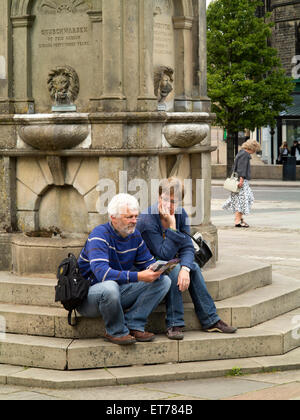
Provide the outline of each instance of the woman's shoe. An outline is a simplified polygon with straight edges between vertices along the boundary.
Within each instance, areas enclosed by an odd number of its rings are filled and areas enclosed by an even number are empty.
[[[235,224],[235,227],[242,228],[249,228],[249,225],[248,224],[244,222],[240,222],[239,224]]]

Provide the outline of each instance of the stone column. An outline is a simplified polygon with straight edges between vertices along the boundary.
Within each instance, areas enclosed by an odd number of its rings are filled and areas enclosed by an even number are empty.
[[[16,229],[16,168],[15,159],[8,157],[0,157],[0,194],[1,198],[0,217],[0,232],[11,232]]]
[[[176,94],[174,105],[175,111],[192,111],[192,86],[193,82],[192,77],[192,32],[193,18],[182,16],[180,17],[174,17],[173,21],[175,32],[176,56],[175,80],[176,86],[175,90]]]
[[[34,20],[34,16],[25,15],[27,16],[12,16],[11,18],[13,29],[13,51],[14,73],[14,88],[15,112],[20,114],[27,113],[34,113],[34,101],[32,97],[31,75],[30,29]]]
[[[124,0],[102,0],[103,26],[103,53],[102,57],[103,65],[103,93],[101,98],[101,102],[103,107],[103,111],[109,112],[118,111],[124,111],[126,108],[126,100],[123,89],[123,14]]]
[[[123,26],[123,40],[124,49],[123,53],[124,61],[124,92],[127,101],[126,111],[132,112],[137,110],[137,98],[139,91],[139,0],[126,0],[123,12],[124,13],[123,18],[124,25]]]
[[[204,111],[205,112],[210,112],[211,104],[210,100],[207,96],[207,37],[206,33],[207,29],[206,16],[206,0],[198,0],[199,4],[199,61],[199,98],[193,98],[193,111],[198,112]]]
[[[157,99],[154,93],[153,61],[153,28],[154,24],[153,19],[153,2],[148,0],[139,0],[139,32],[140,36],[139,41],[140,41],[139,50],[139,86],[138,109],[140,111],[155,111],[157,108]]]
[[[101,59],[102,43],[102,11],[94,10],[87,12],[89,16],[92,23],[92,34],[93,50],[95,54],[93,62],[93,73],[95,76],[92,81],[93,85],[93,89],[94,97],[90,99],[90,108],[91,112],[95,112],[100,111],[101,98],[103,87],[103,71]]]
[[[10,0],[2,0],[0,3],[0,114],[8,114],[13,113],[12,92],[12,79],[11,75],[12,69],[12,57],[11,34],[11,26],[9,17],[10,15]]]

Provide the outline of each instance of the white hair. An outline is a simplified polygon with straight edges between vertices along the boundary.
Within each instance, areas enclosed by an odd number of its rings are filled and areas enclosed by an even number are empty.
[[[125,212],[127,208],[132,211],[137,210],[135,211],[139,211],[139,204],[137,200],[134,196],[128,194],[122,193],[120,193],[113,197],[113,199],[109,202],[107,210],[109,217],[113,216],[116,217],[120,216],[125,209]]]

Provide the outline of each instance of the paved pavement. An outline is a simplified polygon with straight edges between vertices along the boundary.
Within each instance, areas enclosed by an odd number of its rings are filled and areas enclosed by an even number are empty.
[[[64,390],[56,390],[36,388],[27,388],[18,386],[0,385],[0,400],[105,400],[105,407],[113,407],[113,403],[117,404],[118,400],[123,401],[133,400],[132,406],[138,407],[140,401],[151,401],[151,404],[171,404],[173,400],[178,404],[188,404],[188,400],[192,401],[199,400],[280,400],[300,400],[300,370],[293,371],[265,373],[204,379],[140,384],[134,385]],[[198,408],[195,404],[194,409]]]
[[[252,213],[245,218],[251,227],[251,231],[265,231],[277,232],[279,236],[280,231],[289,232],[300,232],[300,199],[295,200],[295,196],[299,198],[300,185],[300,181],[289,181],[291,182],[281,181],[256,180],[251,182],[256,197],[255,191],[257,190],[257,195],[261,199],[256,199],[254,204]],[[220,229],[232,229],[234,217],[230,212],[222,210],[222,205],[226,198],[215,198],[212,201],[212,222]],[[211,186],[221,188],[223,181],[219,180],[214,180]],[[283,192],[289,189],[289,194],[283,194]],[[220,194],[215,194],[216,197],[220,197]],[[295,192],[294,197],[291,197],[293,192]],[[226,197],[226,195],[222,194],[222,197]],[[229,198],[230,193],[226,194]],[[270,193],[271,189],[272,195]]]
[[[240,369],[232,370],[232,376],[214,378],[129,385],[60,390],[22,387],[20,386],[0,385],[0,400],[106,400],[102,404],[102,413],[111,414],[115,413],[126,414],[131,414],[131,418],[142,418],[147,414],[166,414],[166,410],[181,410],[187,414],[192,410],[194,414],[198,411],[196,400],[248,400],[300,400],[300,370],[276,371],[265,373],[248,374],[240,375]],[[233,218],[231,214],[225,215],[219,212],[222,199],[212,199],[212,221],[219,229],[219,255],[248,255],[249,259],[273,264],[273,272],[278,272],[294,278],[300,281],[300,203],[280,202],[280,194],[277,200],[269,202],[256,201],[253,212],[247,219],[251,229],[238,229],[233,227]],[[269,185],[277,188],[280,193],[280,188],[287,188],[288,184],[278,181],[256,181],[255,185]],[[300,187],[300,182],[292,183],[292,187]],[[213,181],[213,185],[217,185],[221,181]],[[118,400],[123,400],[123,404],[118,404]],[[133,400],[133,402],[124,403],[124,401]],[[149,405],[142,406],[142,402]]]

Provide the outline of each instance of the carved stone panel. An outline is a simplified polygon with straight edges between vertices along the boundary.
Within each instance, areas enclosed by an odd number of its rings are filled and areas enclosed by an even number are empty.
[[[59,68],[68,66],[73,68],[77,72],[80,82],[80,91],[76,103],[78,111],[84,112],[88,110],[88,102],[93,90],[92,77],[93,62],[92,39],[92,23],[87,12],[92,9],[92,2],[88,0],[37,0],[34,5],[32,14],[36,16],[32,30],[31,45],[32,43],[32,88],[36,106],[36,112],[51,112],[52,99],[49,96],[47,83],[48,75],[53,68]]]

